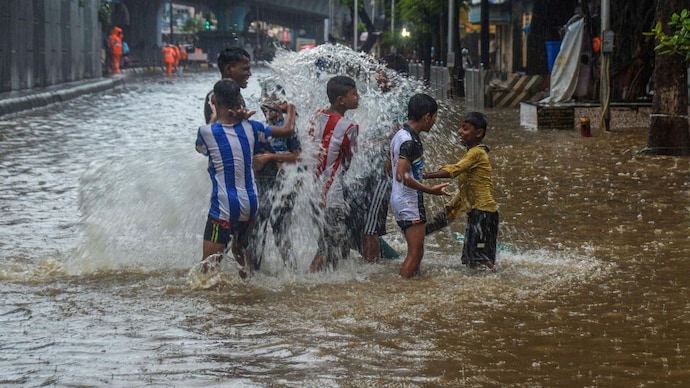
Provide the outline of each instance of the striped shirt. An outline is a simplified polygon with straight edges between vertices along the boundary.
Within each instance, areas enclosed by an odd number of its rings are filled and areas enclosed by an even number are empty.
[[[320,142],[319,164],[316,171],[323,186],[323,198],[326,208],[346,208],[343,186],[343,176],[351,160],[353,153],[357,151],[357,138],[359,130],[358,125],[338,114],[322,110],[316,113],[314,125],[310,132],[315,141]]]
[[[252,159],[255,150],[258,146],[267,144],[271,136],[271,127],[254,120],[244,120],[233,125],[216,123],[206,125],[199,127],[196,143],[196,148],[199,153],[208,156],[209,161],[208,170],[212,185],[209,216],[213,218],[225,221],[247,221],[257,216],[258,198],[254,174],[252,167]]]

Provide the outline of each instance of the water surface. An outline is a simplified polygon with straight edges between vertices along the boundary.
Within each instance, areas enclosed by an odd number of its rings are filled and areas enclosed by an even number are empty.
[[[343,386],[684,386],[690,383],[689,347],[690,163],[688,159],[636,156],[635,151],[644,147],[647,135],[645,127],[618,129],[597,138],[582,138],[577,131],[532,131],[521,128],[517,110],[487,110],[490,123],[486,142],[490,147],[501,220],[497,274],[463,268],[459,260],[464,219],[428,239],[420,278],[409,281],[397,277],[401,259],[365,266],[355,253],[333,273],[309,274],[305,269],[313,253],[313,231],[295,229],[301,267],[296,271],[285,271],[276,257],[249,282],[242,282],[227,262],[219,286],[209,290],[194,290],[187,282],[187,272],[199,258],[209,191],[204,158],[193,151],[196,129],[202,120],[203,97],[219,76],[215,72],[189,73],[170,82],[157,77],[128,80],[126,88],[0,119],[0,235],[0,323],[0,383],[4,386]],[[463,154],[454,132],[465,109],[461,101],[443,102],[437,126],[424,136],[427,170],[458,160]],[[388,106],[362,81],[363,108],[353,116],[368,125]],[[243,92],[251,107],[259,99],[259,80],[274,74],[266,69],[256,69],[249,88]],[[302,91],[286,80],[286,90],[305,104],[325,103],[325,96],[306,96],[318,82]],[[404,240],[391,220],[386,241],[404,253]],[[428,199],[430,213],[443,206],[438,198]]]

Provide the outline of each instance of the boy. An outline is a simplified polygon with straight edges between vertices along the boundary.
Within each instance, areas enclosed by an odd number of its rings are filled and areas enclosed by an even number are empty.
[[[423,197],[423,193],[438,195],[451,195],[444,190],[448,183],[430,186],[420,183],[423,164],[423,149],[421,140],[419,136],[420,132],[429,132],[436,122],[438,106],[433,98],[425,94],[416,94],[408,102],[408,121],[393,137],[390,147],[392,170],[394,174],[390,202],[394,216],[405,237],[407,244],[407,254],[400,271],[400,275],[405,278],[410,278],[418,274],[424,250],[425,225],[426,219]]]
[[[368,142],[371,164],[379,168],[371,169],[363,178],[356,190],[351,190],[355,209],[352,213],[351,222],[355,229],[353,239],[365,262],[375,263],[383,256],[380,236],[386,235],[386,220],[388,213],[391,188],[391,176],[390,163],[388,159],[390,139],[400,126],[399,122],[404,121],[404,113],[404,107],[397,108],[397,103],[391,112],[395,122],[395,131],[389,131],[390,133]],[[405,58],[399,54],[392,53],[381,59],[380,64],[393,71],[390,78],[383,68],[378,72],[376,79],[379,89],[384,93],[391,92],[402,77],[406,77],[409,72],[409,67]],[[391,123],[385,123],[386,127]]]
[[[259,153],[255,155],[253,160],[258,189],[261,196],[257,221],[257,228],[260,234],[256,254],[254,260],[254,266],[257,270],[261,264],[263,251],[265,245],[267,225],[270,223],[277,245],[285,263],[294,263],[294,259],[290,259],[290,242],[286,233],[286,222],[290,212],[293,208],[296,192],[292,191],[278,199],[277,194],[282,184],[282,163],[295,163],[299,158],[301,151],[301,144],[295,130],[289,138],[272,138],[267,146]],[[261,105],[267,124],[275,126],[283,125],[284,119],[283,110],[287,108],[287,103],[278,99],[278,94],[274,93],[265,97]],[[273,205],[280,200],[280,205]]]
[[[357,149],[357,138],[360,129],[357,124],[343,117],[346,111],[359,108],[359,96],[355,81],[347,76],[335,76],[327,82],[327,95],[331,106],[316,113],[314,120],[314,126],[310,131],[311,137],[320,143],[320,149],[316,174],[322,185],[323,189],[322,208],[325,208],[325,224],[322,238],[319,239],[319,248],[310,266],[312,272],[323,270],[328,261],[335,267],[338,261],[347,257],[349,253],[349,240],[347,234],[347,218],[349,209],[344,197],[343,176],[345,172],[349,167],[353,154]]]
[[[435,217],[434,222],[429,225],[428,234],[446,225],[451,221],[462,211],[468,214],[462,257],[462,263],[472,268],[482,265],[494,271],[496,251],[499,216],[493,194],[492,170],[488,154],[489,148],[481,143],[485,137],[488,124],[486,116],[478,112],[469,112],[464,117],[458,132],[461,144],[467,148],[467,152],[458,163],[444,166],[437,171],[432,173],[424,174],[423,179],[458,177],[458,185],[459,191],[449,203],[445,205],[445,210]]]
[[[217,65],[223,79],[231,79],[237,82],[242,89],[246,88],[248,84],[248,80],[251,75],[251,63],[249,53],[245,50],[241,48],[228,48],[221,52],[217,58]],[[207,94],[204,105],[204,116],[207,124],[215,121],[216,117],[215,108],[212,103],[211,98],[213,91]],[[246,108],[243,100],[241,108]]]
[[[209,158],[208,170],[213,188],[207,222],[205,227],[202,260],[211,257],[207,263],[212,267],[222,259],[222,253],[232,237],[232,252],[240,268],[240,277],[246,278],[249,272],[245,253],[249,240],[249,235],[257,215],[258,199],[252,164],[252,155],[258,145],[264,144],[272,137],[287,137],[293,133],[295,114],[295,107],[290,103],[286,123],[282,126],[266,126],[261,123],[244,119],[243,104],[239,84],[231,79],[223,79],[216,83],[213,91],[212,102],[217,108],[217,122],[199,127],[196,143],[196,150]]]

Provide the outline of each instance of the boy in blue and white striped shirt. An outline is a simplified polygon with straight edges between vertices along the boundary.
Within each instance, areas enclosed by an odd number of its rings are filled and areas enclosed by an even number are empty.
[[[259,145],[265,144],[273,137],[289,137],[294,131],[295,105],[289,104],[287,117],[283,126],[269,126],[257,121],[245,119],[253,112],[246,112],[240,92],[240,85],[232,79],[222,79],[215,84],[212,99],[217,111],[217,121],[203,126],[199,127],[196,143],[196,150],[209,158],[208,170],[212,185],[210,208],[204,234],[203,251],[203,259],[213,255],[216,261],[220,261],[223,255],[215,255],[224,251],[232,237],[232,253],[241,269],[239,275],[245,279],[250,269],[245,253],[257,214],[258,206],[258,197],[252,163],[252,158]]]

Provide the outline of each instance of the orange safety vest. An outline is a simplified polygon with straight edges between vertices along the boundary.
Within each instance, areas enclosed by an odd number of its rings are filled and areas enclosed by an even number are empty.
[[[162,50],[163,58],[165,63],[172,63],[175,61],[173,48],[169,46],[166,46],[162,48]]]
[[[113,54],[118,55],[122,55],[123,52],[122,43],[120,36],[115,33],[114,33],[109,36],[109,40],[108,42]]]
[[[175,64],[176,62],[176,67],[178,62],[179,62],[180,54],[178,46],[172,46],[173,53],[174,59]]]

